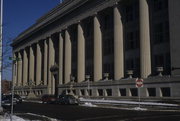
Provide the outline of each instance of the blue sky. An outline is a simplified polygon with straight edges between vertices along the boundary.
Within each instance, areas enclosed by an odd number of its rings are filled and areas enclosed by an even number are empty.
[[[3,42],[5,42],[13,39],[18,36],[18,35],[36,22],[36,20],[42,16],[53,8],[57,6],[60,2],[60,0],[4,0],[4,4],[3,15],[4,13],[3,20]],[[11,80],[11,71],[10,69],[6,69],[3,73],[3,79],[6,79]],[[7,60],[8,59],[4,60],[7,61]]]

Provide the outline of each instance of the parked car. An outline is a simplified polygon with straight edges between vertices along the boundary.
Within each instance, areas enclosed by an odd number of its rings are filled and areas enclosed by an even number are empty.
[[[15,100],[17,104],[22,103],[22,99],[21,96],[20,96],[16,94],[14,94],[14,100]]]
[[[42,103],[56,103],[57,99],[55,95],[52,95],[46,94],[41,97]]]
[[[59,95],[58,99],[58,103],[61,104],[79,104],[79,99],[73,95]]]
[[[5,107],[10,107],[12,104],[12,95],[2,95],[2,107],[7,108]],[[15,100],[13,100],[13,105],[17,104]]]

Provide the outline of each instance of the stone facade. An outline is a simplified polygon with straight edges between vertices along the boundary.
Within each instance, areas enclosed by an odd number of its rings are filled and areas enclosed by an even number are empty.
[[[178,26],[179,15],[178,0],[96,0],[66,0],[48,13],[37,20],[35,24],[15,38],[12,44],[13,50],[13,54],[15,58],[21,58],[21,60],[14,63],[13,80],[15,84],[15,92],[22,95],[28,95],[31,89],[38,96],[48,93],[50,94],[73,93],[79,96],[106,97],[127,98],[129,99],[138,97],[138,92],[135,83],[136,78],[144,78],[144,86],[141,90],[142,97],[149,99],[180,99],[180,84],[179,77],[180,73],[179,42],[180,38],[178,34],[180,27],[175,25],[176,22]]]

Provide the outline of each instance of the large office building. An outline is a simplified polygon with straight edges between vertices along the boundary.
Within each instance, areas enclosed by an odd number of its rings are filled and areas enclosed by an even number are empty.
[[[65,0],[45,15],[38,19],[34,25],[33,25],[14,39],[12,45],[14,58],[19,58],[14,62],[13,69],[13,79],[15,86],[15,93],[22,95],[28,95],[32,91],[37,97],[46,94],[51,94],[72,93],[79,96],[98,97],[115,97],[132,99],[138,97],[138,88],[136,88],[136,79],[141,77],[144,81],[140,91],[143,98],[150,99],[180,99],[180,11],[180,0]]]

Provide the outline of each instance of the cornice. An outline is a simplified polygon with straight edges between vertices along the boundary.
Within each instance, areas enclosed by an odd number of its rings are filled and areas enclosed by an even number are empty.
[[[64,2],[60,4],[49,12],[43,16],[38,19],[35,24],[30,27],[19,35],[13,40],[12,46],[13,46],[17,43],[23,39],[27,36],[32,34],[37,31],[43,27],[48,25],[55,21],[56,20],[62,17],[68,13],[72,11],[81,5],[88,1],[89,0],[65,0]]]
[[[48,13],[43,16],[39,19],[38,19],[36,24],[31,27],[21,34],[16,38],[14,40],[12,44],[13,48],[14,46],[16,51],[19,47],[19,44],[26,46],[27,46],[28,43],[33,43],[36,41],[26,41],[24,44],[24,40],[27,40],[40,30],[42,30],[53,23],[56,22],[64,17],[70,13],[73,13],[73,11],[82,6],[87,2],[90,2],[94,0],[66,0],[68,1],[63,4],[65,5],[60,5],[55,8]],[[85,11],[83,13],[77,14],[78,15],[74,18],[69,19],[69,20],[62,23],[61,23],[53,28],[53,29],[48,31],[42,35],[38,36],[39,37],[34,38],[35,40],[40,39],[44,39],[49,36],[53,33],[56,32],[60,32],[60,30],[64,30],[67,26],[72,25],[76,23],[81,20],[94,15],[94,13],[96,13],[108,7],[110,7],[114,6],[115,3],[120,1],[122,0],[97,0],[97,5],[93,6],[95,7],[89,8]],[[18,48],[15,48],[17,47],[18,45]],[[22,47],[22,46],[20,47],[21,49]]]

